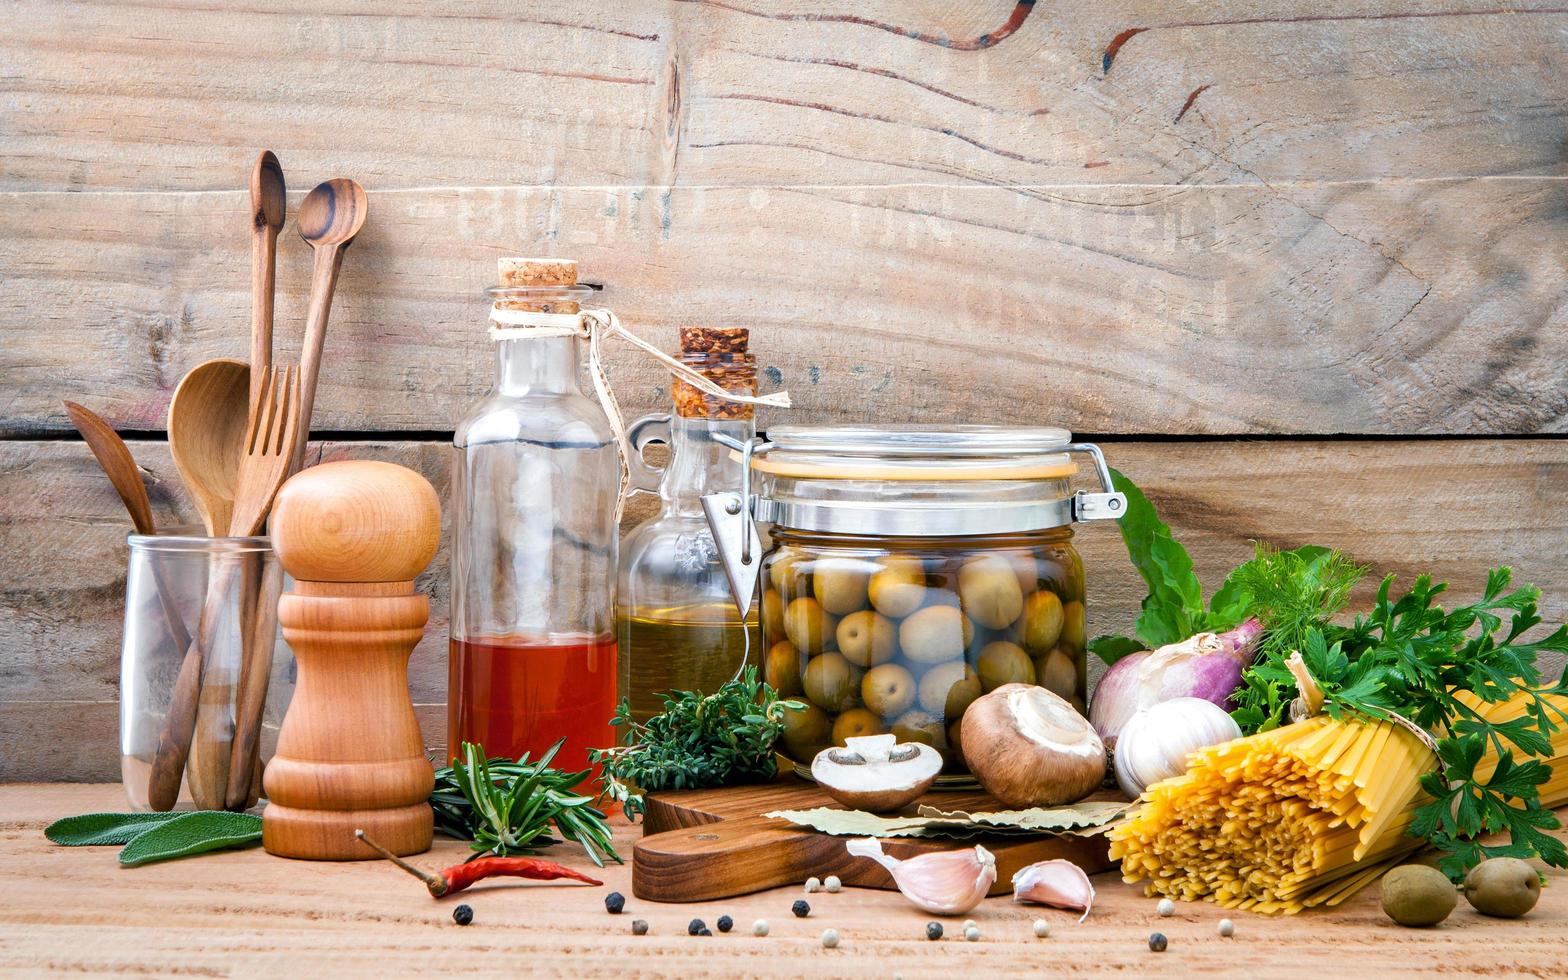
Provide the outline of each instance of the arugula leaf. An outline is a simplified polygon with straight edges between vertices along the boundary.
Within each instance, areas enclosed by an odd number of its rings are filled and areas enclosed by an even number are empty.
[[[1140,641],[1129,637],[1114,635],[1103,635],[1091,639],[1088,644],[1088,650],[1108,665],[1112,665],[1123,657],[1131,654],[1145,651],[1147,647]]]
[[[1130,559],[1149,589],[1135,628],[1136,635],[1151,649],[1184,639],[1200,630],[1203,617],[1202,591],[1189,554],[1174,538],[1168,525],[1161,521],[1156,510],[1139,488],[1119,471],[1111,469],[1113,487],[1127,497],[1127,509],[1118,522]]]

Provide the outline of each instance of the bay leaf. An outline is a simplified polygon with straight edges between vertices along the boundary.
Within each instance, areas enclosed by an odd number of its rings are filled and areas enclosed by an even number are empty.
[[[784,810],[765,813],[765,817],[784,820],[835,836],[916,837],[938,836],[963,839],[981,835],[1020,835],[1061,834],[1083,836],[1101,833],[1126,812],[1133,804],[1123,802],[1089,801],[1062,807],[988,812],[945,811],[927,806],[920,807],[918,814],[885,816],[859,811],[820,807],[808,810]]]

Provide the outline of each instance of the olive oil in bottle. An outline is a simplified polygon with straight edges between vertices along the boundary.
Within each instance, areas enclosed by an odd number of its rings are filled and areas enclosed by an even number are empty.
[[[712,693],[737,674],[746,655],[747,629],[753,630],[749,664],[760,666],[755,616],[747,623],[739,622],[733,603],[706,603],[678,608],[648,608],[622,611],[617,618],[618,647],[637,651],[637,659],[631,664],[630,703],[633,718],[640,723],[661,712],[666,691],[689,690]]]

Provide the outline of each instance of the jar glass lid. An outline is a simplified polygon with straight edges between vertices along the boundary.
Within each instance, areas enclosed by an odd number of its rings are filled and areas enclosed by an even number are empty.
[[[754,468],[762,473],[808,479],[918,481],[1037,480],[1067,477],[1077,471],[1067,452],[1072,437],[1067,430],[1052,427],[1024,428],[984,425],[959,425],[942,427],[781,426],[768,430],[769,450],[752,458]]]

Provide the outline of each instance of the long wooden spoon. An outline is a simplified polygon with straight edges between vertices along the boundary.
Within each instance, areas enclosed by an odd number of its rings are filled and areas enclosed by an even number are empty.
[[[130,452],[123,440],[102,417],[77,403],[65,401],[64,406],[75,427],[97,460],[126,507],[137,534],[150,536],[157,533],[145,484]],[[171,594],[163,583],[159,567],[155,563],[152,568],[153,578],[170,636],[178,650],[188,649],[190,636]]]
[[[250,193],[252,212],[252,286],[250,352],[250,383],[249,402],[253,411],[260,402],[264,372],[271,365],[277,237],[285,222],[286,208],[286,183],[277,157],[269,150],[263,150],[257,159],[251,176]]]
[[[228,535],[249,415],[250,370],[247,362],[223,357],[202,362],[185,375],[175,390],[168,412],[167,426],[169,443],[174,462],[194,497],[209,536]]]
[[[311,294],[301,361],[299,412],[301,422],[293,469],[301,468],[311,422],[328,317],[344,252],[362,229],[368,213],[368,201],[362,186],[349,178],[335,178],[316,186],[302,202],[297,219],[299,234],[314,250]]]

